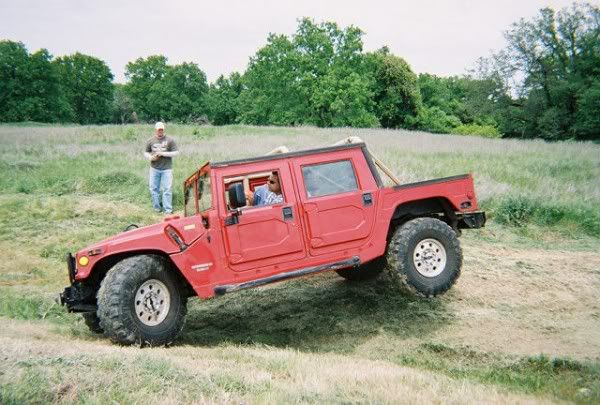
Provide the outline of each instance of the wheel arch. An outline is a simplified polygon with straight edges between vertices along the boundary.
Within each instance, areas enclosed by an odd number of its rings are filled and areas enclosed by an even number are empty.
[[[194,295],[196,295],[192,287],[174,261],[173,261],[165,251],[148,249],[149,250],[141,250],[121,252],[106,256],[99,260],[93,267],[90,272],[90,276],[85,281],[85,283],[92,287],[97,291],[109,270],[124,259],[137,256],[147,255],[160,257],[172,272],[176,274],[185,288],[187,297]]]
[[[395,208],[391,218],[388,233],[387,241],[397,227],[415,218],[424,217],[431,217],[439,219],[447,223],[460,236],[460,231],[458,228],[458,220],[455,212],[455,208],[452,204],[446,197],[439,196],[416,200],[406,201],[398,204]]]

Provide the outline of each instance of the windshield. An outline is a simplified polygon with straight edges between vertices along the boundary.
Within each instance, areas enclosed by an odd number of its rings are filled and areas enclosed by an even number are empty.
[[[197,188],[198,194],[198,207],[200,213],[212,207],[212,197],[209,173],[206,173],[198,178],[198,184]]]

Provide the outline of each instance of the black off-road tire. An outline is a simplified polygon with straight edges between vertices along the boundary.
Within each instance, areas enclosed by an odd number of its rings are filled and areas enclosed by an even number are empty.
[[[392,279],[405,289],[414,294],[427,297],[432,297],[445,293],[456,281],[459,277],[462,265],[462,253],[459,241],[454,230],[441,220],[433,218],[418,218],[409,221],[396,229],[390,242],[387,255],[388,271]],[[429,248],[431,252],[421,256],[428,258],[427,267],[433,271],[426,277],[427,271],[423,269],[418,270],[415,255],[428,247],[421,243],[428,240],[432,242],[433,249]],[[435,253],[436,248],[445,251],[445,265],[443,269],[432,267],[431,261],[437,261],[439,253]],[[436,242],[441,244],[442,248]]]
[[[183,328],[187,306],[187,297],[184,289],[177,275],[172,271],[163,258],[153,255],[139,255],[122,260],[109,270],[100,287],[97,296],[100,325],[104,332],[113,342],[126,345],[133,344],[156,346],[168,345],[173,342]],[[166,286],[169,296],[169,307],[166,317],[156,325],[149,325],[142,322],[136,313],[136,302],[140,301],[136,295],[143,291],[138,289],[145,283],[156,280]]]
[[[96,312],[85,312],[87,313],[82,313],[82,315],[84,322],[91,332],[98,334],[100,334],[104,333],[104,331],[100,325],[100,320],[98,317]]]
[[[336,273],[340,276],[349,281],[365,281],[373,279],[380,275],[386,267],[386,257],[382,256],[371,261],[363,264],[358,267],[336,270]]]

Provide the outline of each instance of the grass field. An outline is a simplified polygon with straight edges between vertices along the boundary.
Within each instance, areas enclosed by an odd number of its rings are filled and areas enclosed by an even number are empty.
[[[52,299],[68,283],[63,255],[118,232],[131,223],[148,224],[162,219],[151,211],[142,146],[151,133],[151,126],[4,126],[0,127],[0,247],[3,257],[0,266],[0,403],[45,402],[270,402],[456,402],[460,403],[559,402],[599,403],[600,399],[600,246],[600,145],[589,143],[546,143],[538,141],[499,140],[403,131],[344,129],[168,126],[168,132],[176,137],[182,153],[175,163],[176,186],[203,162],[264,154],[280,144],[295,150],[326,145],[353,134],[364,139],[375,154],[393,168],[400,179],[407,182],[473,172],[480,203],[490,219],[485,229],[463,233],[464,267],[459,283],[445,296],[429,301],[400,294],[381,280],[364,284],[346,283],[331,273],[235,294],[204,302],[192,300],[184,332],[174,347],[145,349],[118,347],[88,332],[79,316],[65,313]],[[182,188],[175,186],[175,210],[182,209]]]

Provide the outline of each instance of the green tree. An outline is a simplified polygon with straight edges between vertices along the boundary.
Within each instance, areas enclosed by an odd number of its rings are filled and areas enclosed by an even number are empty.
[[[191,122],[207,116],[207,110],[205,104],[205,98],[208,92],[208,86],[205,73],[194,63],[183,63],[179,65],[170,66],[162,83],[161,90],[156,93],[158,97],[156,104],[160,105],[163,100],[162,107],[164,119],[185,122]]]
[[[71,121],[73,116],[72,110],[68,104],[68,100],[65,96],[59,74],[51,63],[52,59],[52,55],[44,48],[30,55],[29,62],[29,71],[30,89],[29,96],[24,104],[26,112],[28,110],[28,120],[44,122],[50,122]]]
[[[0,121],[9,122],[27,121],[54,122],[69,121],[72,116],[72,112],[64,95],[57,72],[51,62],[52,57],[46,49],[42,49],[30,55],[22,43],[10,41],[0,41]]]
[[[307,18],[300,20],[296,33],[290,38],[283,35],[269,35],[266,45],[251,58],[249,66],[243,77],[243,88],[240,98],[240,120],[245,123],[263,125],[267,124],[284,125],[311,124],[321,126],[378,126],[378,121],[373,111],[374,107],[372,96],[372,78],[367,72],[367,68],[362,50],[362,31],[355,27],[339,28],[336,23],[328,22],[317,24]]]
[[[208,88],[205,75],[195,63],[185,63],[174,66],[167,65],[167,57],[160,56],[151,56],[145,59],[141,58],[127,64],[125,76],[129,80],[124,89],[131,99],[136,112],[141,119],[146,121],[163,120],[187,122],[206,114],[205,99]]]
[[[311,101],[308,107],[309,116],[306,123],[322,126],[342,126],[371,127],[380,125],[374,113],[374,106],[372,88],[372,79],[363,53],[362,32],[359,28],[352,26],[341,29],[336,23],[328,22],[317,24],[307,18],[300,20],[296,34],[293,39],[294,46],[300,56],[298,68],[299,74],[298,78],[303,96]]]
[[[0,41],[0,121],[7,122],[14,122],[24,120],[24,112],[22,106],[28,95],[29,91],[29,56],[24,44],[11,41]]]
[[[594,106],[594,85],[600,75],[600,7],[587,3],[575,3],[570,7],[556,12],[550,8],[541,9],[538,15],[530,20],[523,19],[513,24],[505,34],[508,44],[507,48],[488,59],[494,67],[487,72],[489,77],[490,71],[513,85],[514,91],[520,96],[509,106],[504,106],[511,113],[504,112],[500,115],[509,120],[515,116],[522,116],[522,126],[516,126],[510,122],[502,122],[501,126],[511,136],[534,137],[540,136],[547,139],[588,138],[600,138],[600,130],[589,119],[589,111],[581,112],[581,107],[585,110]],[[515,114],[515,109],[520,109],[523,114]]]
[[[590,87],[579,92],[578,97],[578,105],[576,119],[576,131],[586,138],[600,137],[600,79],[596,79]]]
[[[464,122],[468,124],[473,123],[480,125],[498,126],[498,112],[510,105],[511,101],[509,91],[498,77],[494,76],[482,79],[478,79],[471,76],[465,76],[460,78],[460,82],[464,96],[462,101],[463,105],[463,110],[465,115]]]
[[[167,58],[161,55],[157,55],[146,58],[139,58],[133,62],[129,62],[126,66],[125,76],[128,81],[125,87],[126,94],[130,97],[135,111],[140,119],[148,121],[162,119],[162,113],[160,109],[160,105],[156,105],[155,87],[159,87],[168,70],[167,62]]]
[[[309,115],[309,101],[307,97],[309,92],[302,88],[299,77],[300,54],[291,41],[286,36],[270,34],[267,40],[267,45],[258,50],[256,54],[250,58],[249,66],[243,77],[243,89],[240,96],[240,118],[243,123],[259,125],[295,125],[304,123]]]
[[[440,108],[436,106],[424,107],[419,111],[419,115],[414,119],[409,120],[408,122],[411,126],[434,133],[450,133],[455,128],[461,125],[461,121],[453,115],[448,115]]]
[[[375,114],[383,127],[390,128],[406,127],[410,121],[415,119],[422,106],[421,96],[416,75],[405,60],[397,56],[390,54],[386,47],[367,55],[370,68],[374,77],[373,100],[375,107]]]
[[[112,80],[113,76],[108,66],[101,59],[79,53],[71,55],[60,57],[53,61],[57,69],[64,92],[74,114],[74,120],[80,124],[105,123],[110,121],[112,116],[113,88]]]
[[[479,112],[467,106],[476,106],[475,98],[479,102],[485,102],[487,94],[483,94],[483,100],[476,96],[481,89],[476,81],[468,77],[460,77],[456,76],[446,77],[440,77],[430,74],[419,74],[418,82],[422,97],[423,103],[426,107],[437,107],[447,115],[457,117],[462,123],[470,123],[474,121]]]
[[[112,122],[122,124],[133,122],[133,104],[131,99],[125,91],[123,84],[114,84],[114,88],[112,106]]]
[[[465,97],[461,87],[457,84],[458,78],[454,77],[446,78],[425,73],[418,76],[418,83],[422,99],[423,107],[419,112],[417,119],[413,121],[415,127],[424,130],[437,133],[448,133],[459,124],[473,121],[467,116],[464,101]]]
[[[357,127],[379,127],[379,121],[372,111],[374,106],[372,99],[371,83],[366,77],[355,72],[345,75],[333,70],[319,81],[321,86],[312,93],[310,98],[313,114],[312,123],[325,127],[340,127],[344,126]]]
[[[206,100],[206,104],[209,120],[215,125],[224,125],[238,123],[240,113],[239,98],[243,88],[242,78],[239,73],[235,72],[228,77],[222,75],[218,77],[215,83],[211,84],[209,88]]]

